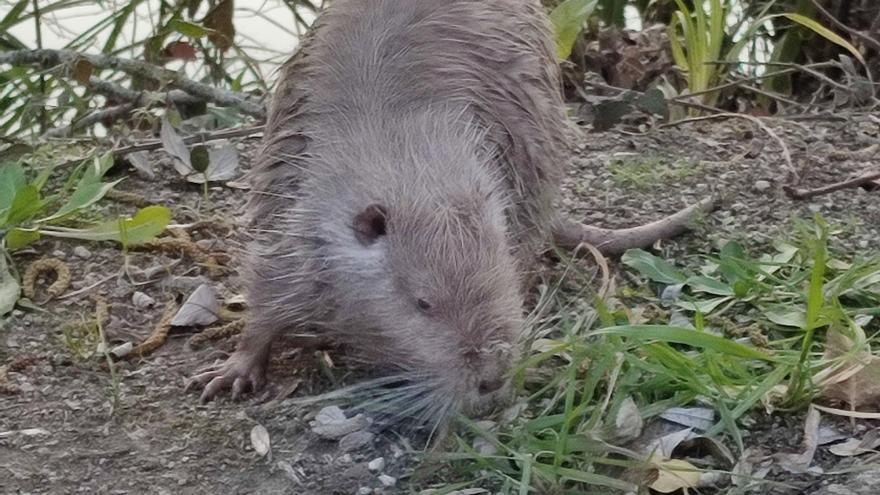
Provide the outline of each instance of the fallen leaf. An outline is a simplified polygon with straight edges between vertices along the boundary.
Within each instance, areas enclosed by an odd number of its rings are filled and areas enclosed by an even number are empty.
[[[208,34],[208,38],[220,51],[225,51],[232,46],[235,34],[235,28],[233,22],[234,4],[233,0],[222,0],[212,9],[208,13],[205,17],[203,23],[205,27],[213,30]]]
[[[168,153],[174,158],[173,163],[175,168],[180,174],[185,176],[193,172],[193,169],[190,162],[190,154],[189,149],[183,140],[173,127],[167,116],[163,116],[161,121],[160,134],[160,139],[165,150]]]
[[[155,172],[146,152],[141,151],[137,152],[129,153],[126,157],[128,161],[132,166],[140,177],[151,180],[155,180]]]
[[[93,64],[89,61],[81,58],[75,62],[73,70],[74,79],[82,85],[88,85],[94,68]]]
[[[658,478],[648,487],[661,493],[671,493],[681,489],[697,488],[700,479],[701,471],[692,464],[686,461],[678,459],[672,459],[668,460],[652,461],[658,472]]]
[[[705,431],[712,427],[715,421],[715,413],[713,409],[702,407],[692,407],[688,408],[674,407],[667,410],[660,414],[660,417],[668,421],[699,430]]]
[[[217,321],[220,307],[215,290],[208,284],[201,284],[186,300],[172,320],[171,326],[200,326],[209,325]]]
[[[840,330],[828,330],[824,359],[833,360],[838,363],[819,373],[813,378],[819,389],[821,397],[846,403],[854,409],[868,405],[876,408],[880,407],[880,356],[873,355],[864,333],[860,327],[854,325],[850,327],[852,338],[845,335]]]
[[[831,446],[828,450],[835,455],[843,457],[847,457],[854,456],[866,453],[875,452],[880,445],[880,429],[876,428],[867,432],[861,439],[853,438],[841,443]]]
[[[631,397],[626,397],[621,403],[615,418],[614,429],[613,434],[616,441],[628,441],[640,437],[644,423],[637,405]]]

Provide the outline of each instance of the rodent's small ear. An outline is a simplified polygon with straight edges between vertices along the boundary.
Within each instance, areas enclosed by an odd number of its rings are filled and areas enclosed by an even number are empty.
[[[386,234],[386,219],[387,215],[384,207],[378,204],[370,204],[354,217],[353,226],[356,239],[364,246],[372,245],[378,238]]]

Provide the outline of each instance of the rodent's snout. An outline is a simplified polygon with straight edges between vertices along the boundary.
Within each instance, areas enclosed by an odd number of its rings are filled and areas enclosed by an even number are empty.
[[[505,385],[505,380],[500,377],[496,378],[485,380],[480,381],[478,385],[478,391],[481,395],[485,395],[493,393],[501,389]]]

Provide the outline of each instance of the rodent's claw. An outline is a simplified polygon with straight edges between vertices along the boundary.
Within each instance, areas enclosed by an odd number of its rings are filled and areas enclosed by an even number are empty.
[[[265,369],[250,360],[237,358],[233,355],[223,364],[218,367],[213,367],[194,376],[187,380],[184,388],[186,392],[199,386],[204,386],[200,399],[201,404],[211,400],[222,391],[231,388],[233,401],[241,398],[245,393],[258,391],[265,385]]]

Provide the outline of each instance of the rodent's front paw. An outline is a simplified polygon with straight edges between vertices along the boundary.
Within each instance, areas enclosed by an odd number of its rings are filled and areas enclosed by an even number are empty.
[[[199,386],[205,386],[200,398],[200,402],[205,403],[214,398],[219,392],[231,388],[233,400],[237,400],[246,392],[257,392],[266,384],[265,367],[258,357],[243,353],[235,352],[223,364],[212,366],[188,379],[184,391],[188,391]]]

